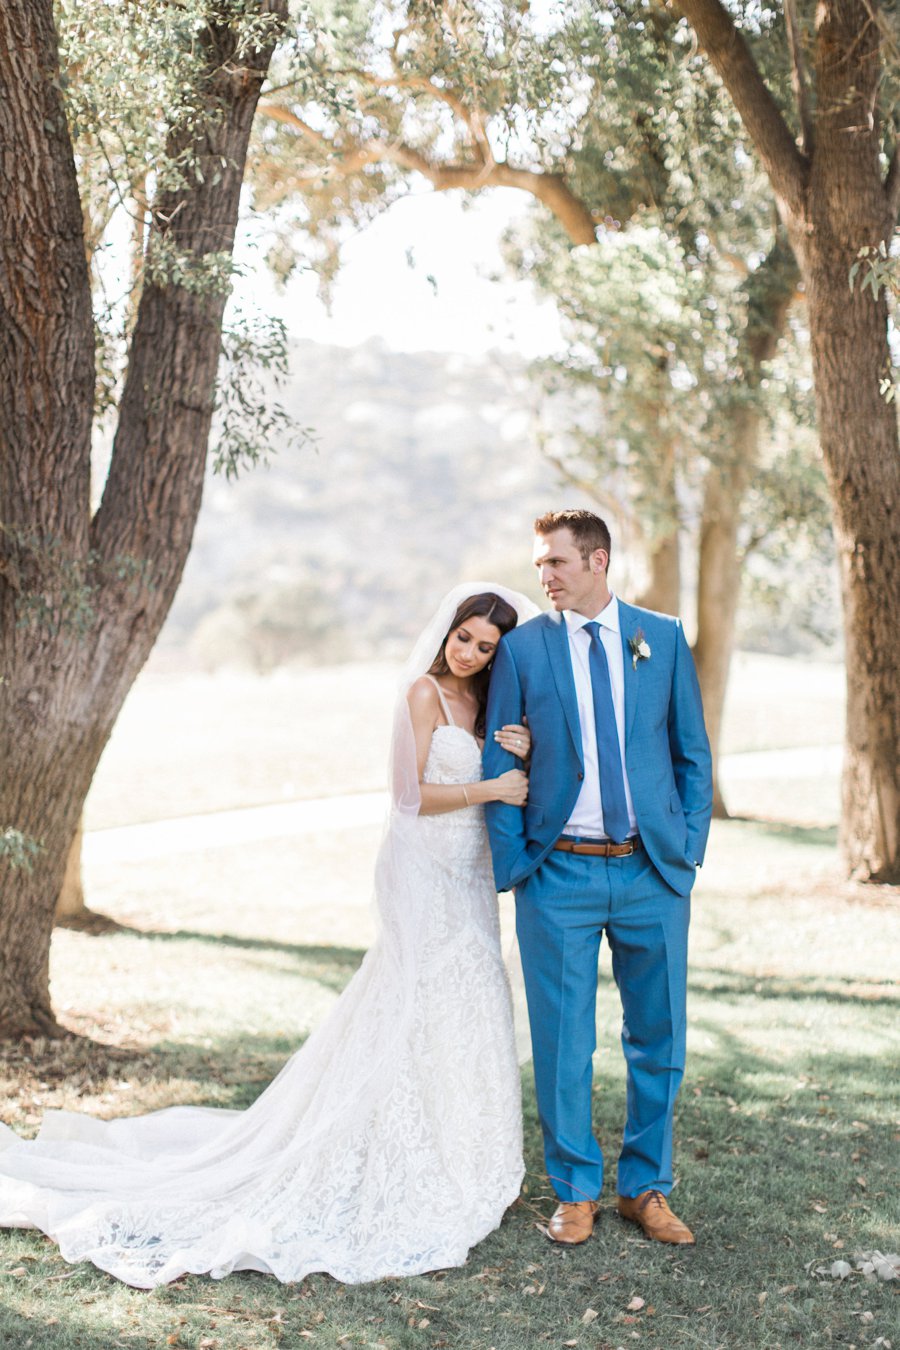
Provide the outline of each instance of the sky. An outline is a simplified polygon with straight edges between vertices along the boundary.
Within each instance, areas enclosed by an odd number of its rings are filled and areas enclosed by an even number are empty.
[[[280,292],[265,264],[264,253],[251,234],[244,238],[236,255],[246,274],[236,285],[234,299],[241,308],[254,305],[283,319],[292,338],[350,347],[377,337],[395,351],[435,350],[461,352],[476,356],[492,349],[515,351],[530,359],[556,350],[561,342],[554,304],[537,300],[530,282],[492,281],[489,273],[502,270],[498,243],[505,228],[530,208],[530,198],[516,189],[490,189],[465,204],[462,193],[437,193],[425,187],[393,204],[371,224],[347,239],[330,315],[318,295],[315,274],[299,271]]]

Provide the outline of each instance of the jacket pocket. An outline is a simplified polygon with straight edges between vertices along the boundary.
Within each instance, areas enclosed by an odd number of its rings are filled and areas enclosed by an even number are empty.
[[[677,789],[673,789],[669,798],[669,810],[674,813],[681,812],[683,809],[681,800]]]
[[[524,813],[524,819],[527,835],[532,838],[544,821],[544,812],[540,805],[529,803],[525,804]]]

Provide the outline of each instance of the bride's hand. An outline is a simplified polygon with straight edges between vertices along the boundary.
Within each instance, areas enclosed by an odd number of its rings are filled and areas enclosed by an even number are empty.
[[[507,724],[494,733],[495,740],[505,750],[517,756],[524,761],[529,757],[531,745],[531,735],[527,726],[518,724]]]
[[[516,806],[525,806],[528,794],[528,776],[519,769],[511,769],[494,779],[491,784],[493,790],[493,800]]]

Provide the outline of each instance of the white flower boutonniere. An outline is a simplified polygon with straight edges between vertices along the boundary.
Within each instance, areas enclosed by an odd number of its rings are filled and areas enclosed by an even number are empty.
[[[633,636],[628,639],[628,643],[632,656],[633,669],[636,669],[639,661],[651,658],[651,649],[642,630],[638,629]]]

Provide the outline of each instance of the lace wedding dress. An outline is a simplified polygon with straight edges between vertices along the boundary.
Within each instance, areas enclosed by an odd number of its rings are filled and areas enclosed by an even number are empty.
[[[68,1261],[88,1260],[129,1284],[147,1288],[189,1273],[224,1274],[252,1268],[292,1282],[318,1270],[350,1283],[462,1265],[470,1248],[494,1229],[518,1194],[523,1172],[518,1074],[507,978],[501,958],[497,904],[480,806],[439,815],[402,817],[395,811],[375,869],[380,936],[331,1012],[253,1105],[243,1112],[181,1106],[111,1122],[63,1111],[47,1113],[36,1140],[25,1141],[0,1125],[0,1226],[35,1226],[53,1238]],[[465,783],[481,777],[479,744],[450,718],[434,731],[424,776],[428,783]]]

